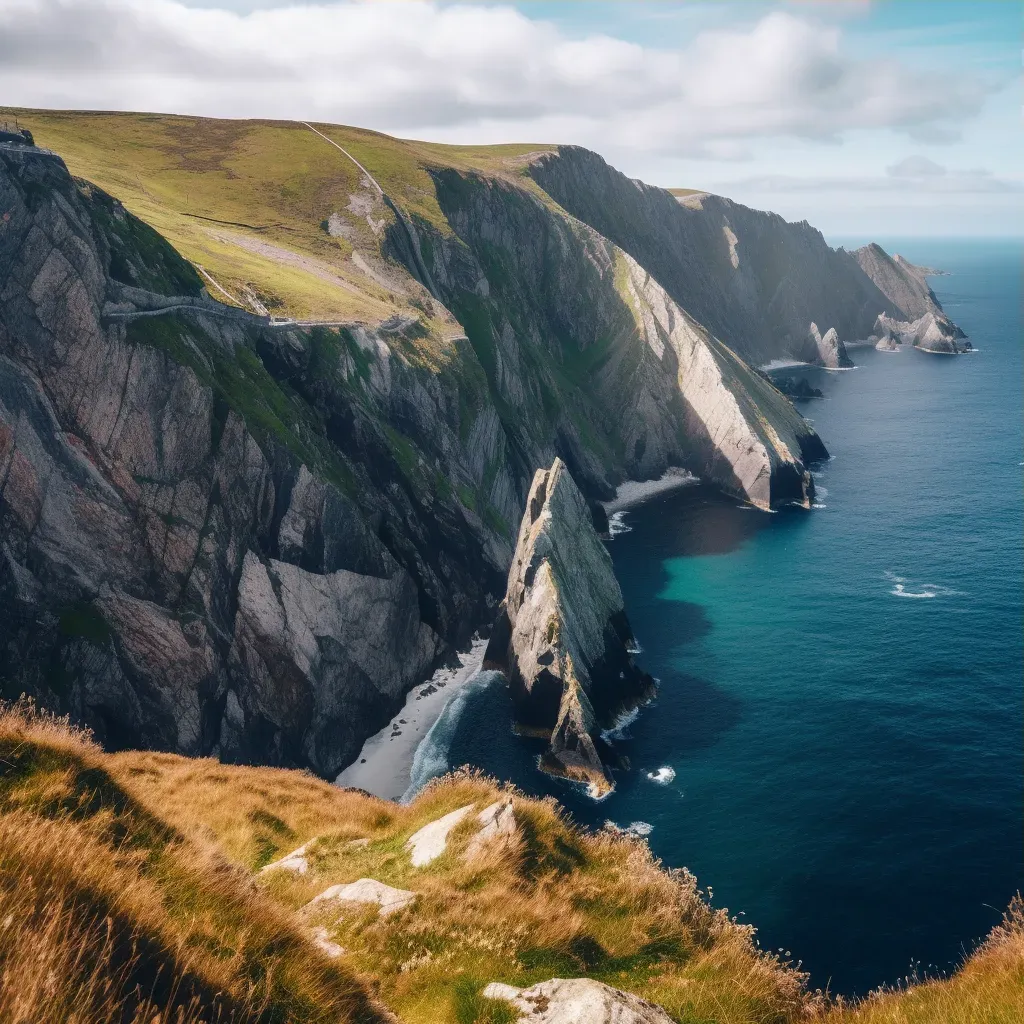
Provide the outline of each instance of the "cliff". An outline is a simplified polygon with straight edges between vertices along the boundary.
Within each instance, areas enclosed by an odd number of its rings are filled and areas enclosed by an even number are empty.
[[[675,1021],[851,1024],[1018,1021],[1024,1008],[1024,905],[1015,897],[1006,916],[955,974],[876,993],[852,1006],[811,991],[798,963],[761,949],[752,926],[709,904],[691,872],[661,866],[642,840],[575,827],[557,806],[464,772],[436,782],[405,807],[282,769],[242,767],[148,752],[103,753],[87,736],[23,706],[0,709],[0,883],[6,917],[0,933],[0,1019],[47,1024],[172,1020],[185,1024],[290,1022],[294,1024],[457,1024],[525,1020],[618,1024]],[[416,838],[441,832],[443,855],[425,859]]]
[[[877,244],[870,244],[855,251],[854,255],[860,265],[890,301],[894,309],[880,311],[873,328],[872,338],[880,349],[890,350],[898,344],[906,344],[933,352],[955,355],[959,350],[957,341],[965,337],[964,332],[948,318],[927,282],[927,268],[918,267],[898,255],[891,257]]]
[[[392,276],[405,272],[408,306],[379,322],[303,327],[211,300],[201,277],[164,239],[101,189],[70,176],[59,156],[22,145],[0,149],[0,202],[8,214],[0,231],[0,512],[4,525],[0,675],[4,695],[27,693],[91,726],[109,747],[144,746],[241,761],[306,766],[334,776],[400,704],[404,693],[494,615],[534,468],[562,457],[589,502],[608,496],[625,477],[650,477],[679,464],[760,507],[810,499],[808,461],[827,455],[820,440],[784,397],[678,306],[639,263],[527,187],[469,171],[432,171],[447,231],[407,213],[380,229]]]
[[[754,210],[723,197],[701,193],[677,197],[666,190],[627,178],[596,154],[579,147],[561,147],[554,153],[539,155],[530,165],[529,174],[564,208],[608,237],[647,269],[681,307],[751,364],[787,357],[829,363],[806,344],[812,322],[824,332],[834,329],[839,343],[868,339],[880,312],[901,320],[914,319],[926,310],[910,314],[930,295],[928,310],[942,311],[917,267],[891,260],[877,244],[853,253],[829,247],[821,233],[805,222],[791,223],[772,213]]]
[[[550,746],[540,765],[545,771],[586,783],[594,796],[604,796],[614,787],[608,764],[617,764],[610,748],[601,738],[601,731],[611,727],[617,714],[631,709],[653,692],[653,680],[634,665],[630,651],[634,641],[609,554],[593,527],[587,505],[564,463],[557,458],[549,470],[538,470],[533,481],[510,570],[507,590],[485,657],[485,666],[501,669],[509,679],[520,723],[550,735]]]

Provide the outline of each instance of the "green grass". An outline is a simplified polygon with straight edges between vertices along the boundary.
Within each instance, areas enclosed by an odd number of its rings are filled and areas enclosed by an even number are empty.
[[[408,312],[422,291],[400,268],[392,267],[395,275],[406,280],[406,296],[384,286],[358,268],[351,256],[357,251],[379,258],[383,234],[374,231],[364,215],[349,209],[352,195],[374,199],[351,160],[299,122],[217,119],[142,113],[51,111],[0,108],[0,116],[16,117],[33,131],[37,144],[60,153],[74,174],[98,185],[164,237],[189,261],[203,268],[241,304],[246,288],[266,298],[275,313],[313,319],[348,319],[377,324],[397,311]],[[449,166],[508,176],[532,187],[519,173],[525,155],[551,146],[450,147],[402,140],[359,129],[320,124],[315,127],[336,141],[363,164],[408,215],[422,218],[446,234],[450,231],[438,205],[428,168]],[[313,263],[309,267],[251,247],[263,242]],[[394,213],[378,201],[369,216],[381,227],[394,222]],[[333,213],[343,220],[346,237],[330,237],[323,226]],[[180,295],[194,281],[161,282]],[[340,285],[315,272],[318,267],[340,279]],[[223,301],[225,296],[210,286],[210,292]]]
[[[147,346],[164,352],[177,363],[190,368],[201,382],[214,392],[215,425],[222,431],[227,409],[232,410],[240,416],[257,441],[281,445],[301,462],[320,473],[345,493],[354,493],[353,474],[327,438],[325,425],[312,407],[270,375],[254,350],[242,345],[229,352],[208,336],[200,326],[184,314],[171,313],[163,316],[138,318],[127,323],[126,337],[130,344]],[[329,360],[334,336],[325,331],[317,335],[320,361]],[[340,352],[340,338],[333,352]]]
[[[1005,921],[954,977],[877,995],[855,1006],[833,1005],[807,993],[797,972],[755,948],[751,929],[710,908],[688,872],[666,872],[641,842],[573,827],[552,800],[537,801],[471,773],[440,780],[406,807],[329,785],[302,772],[226,765],[160,753],[104,754],[66,723],[22,707],[0,709],[0,896],[16,913],[16,926],[0,928],[0,1018],[15,1024],[126,1020],[133,991],[149,992],[146,1024],[196,1024],[213,1019],[308,1024],[380,1020],[366,994],[369,985],[404,1024],[509,1024],[518,1018],[508,1003],[483,999],[481,990],[492,980],[524,987],[554,977],[593,977],[662,1005],[678,1024],[1012,1024],[1024,1009],[1024,905],[1014,902]],[[477,827],[470,815],[449,835],[448,849],[427,867],[413,869],[405,846],[412,832],[459,806],[485,806],[501,796],[513,799],[518,834],[467,864],[462,855]],[[370,907],[309,915],[299,909],[328,885],[368,876],[418,893],[415,905],[384,918]],[[309,852],[309,873],[251,873],[302,843]],[[312,926],[322,926],[347,952],[329,961],[308,941]],[[192,1006],[178,1018],[175,992],[188,994]],[[215,1019],[214,1004],[230,1014]]]

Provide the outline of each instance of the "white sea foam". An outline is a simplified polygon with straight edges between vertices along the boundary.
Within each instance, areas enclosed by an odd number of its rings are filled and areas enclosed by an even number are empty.
[[[636,707],[624,713],[617,718],[610,729],[606,730],[601,733],[603,739],[608,740],[622,740],[628,738],[627,728],[639,718],[640,708]]]
[[[819,509],[824,509],[828,507],[825,503],[812,503],[812,508]]]
[[[636,837],[646,837],[652,832],[654,827],[649,823],[641,821],[636,821],[632,822],[627,826],[621,826],[612,821],[608,820],[605,823],[605,828],[618,834]]]
[[[409,803],[427,783],[450,770],[449,753],[461,716],[470,697],[480,690],[494,684],[502,678],[501,673],[487,670],[479,672],[450,698],[416,749],[410,771],[410,783],[401,798],[402,803]]]
[[[886,572],[884,577],[894,585],[889,594],[897,597],[913,599],[930,599],[960,595],[960,591],[943,585],[928,583],[916,583],[905,577]],[[908,584],[912,589],[908,590]]]
[[[643,649],[641,645],[634,639],[633,644],[627,647],[627,652],[631,655],[637,655],[642,653]]]
[[[617,488],[615,497],[611,500],[603,503],[606,511],[610,515],[642,502],[648,498],[680,487],[699,483],[698,478],[680,468],[670,467],[659,479],[646,481],[626,481]]]
[[[816,484],[816,494],[823,498],[827,497],[829,493],[828,489],[822,486]]]
[[[813,365],[804,361],[780,359],[776,359],[760,366],[761,371],[769,372],[782,369],[802,367],[809,367]]]
[[[626,524],[624,520],[626,514],[626,510],[620,510],[612,514],[609,518],[609,535],[613,538],[621,534],[627,533],[632,531],[633,527]]]
[[[676,777],[676,771],[670,766],[663,766],[652,772],[646,772],[647,779],[662,785],[667,785],[674,781]]]

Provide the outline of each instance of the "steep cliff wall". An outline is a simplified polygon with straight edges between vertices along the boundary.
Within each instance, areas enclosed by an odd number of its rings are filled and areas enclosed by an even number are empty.
[[[721,197],[709,195],[686,196],[681,202],[667,191],[627,178],[594,153],[577,147],[561,147],[557,154],[540,156],[530,165],[529,174],[566,210],[595,228],[641,263],[683,309],[749,362],[757,364],[781,357],[810,358],[806,342],[810,323],[816,323],[823,334],[833,327],[841,341],[863,340],[871,336],[878,313],[885,312],[902,320],[910,318],[858,255],[829,247],[820,232],[804,222],[791,224],[774,214],[753,210]]]
[[[0,353],[0,515],[3,525],[0,574],[0,675],[5,696],[26,692],[94,727],[108,746],[142,745],[275,763],[306,764],[329,776],[354,757],[365,736],[384,723],[404,692],[487,614],[489,589],[498,594],[512,544],[501,513],[479,504],[492,526],[474,512],[474,466],[459,443],[459,383],[396,358],[381,338],[364,331],[274,331],[258,320],[204,299],[195,273],[156,235],[97,190],[71,180],[59,159],[33,150],[0,152]],[[520,507],[516,486],[501,468],[490,485],[510,518]],[[470,426],[475,456],[486,455],[498,442],[483,413]],[[416,449],[400,432],[424,430]]]
[[[338,772],[400,703],[404,692],[494,614],[534,469],[562,457],[588,500],[606,497],[625,476],[648,477],[680,464],[759,506],[810,499],[806,462],[826,455],[822,443],[785,398],[676,304],[648,271],[598,232],[565,213],[533,185],[449,170],[433,172],[446,230],[406,215],[406,243],[390,243],[425,279],[405,312],[370,326],[289,328],[208,299],[199,276],[162,238],[99,189],[71,178],[58,156],[19,146],[0,152],[0,513],[4,530],[0,569],[0,678],[5,696],[26,692],[92,726],[109,747],[142,745],[239,760],[310,766],[325,776]]]

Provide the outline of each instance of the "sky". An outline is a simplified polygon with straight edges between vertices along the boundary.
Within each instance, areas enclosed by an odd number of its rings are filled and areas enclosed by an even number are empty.
[[[535,142],[587,145],[629,175],[659,186],[700,188],[819,227],[828,237],[1024,235],[1024,143],[1021,128],[1021,50],[1024,3],[1009,0],[796,0],[723,2],[403,2],[392,0],[298,3],[288,0],[0,0],[0,103],[13,106],[160,111],[214,116],[301,119],[356,125],[406,137],[457,143]]]

